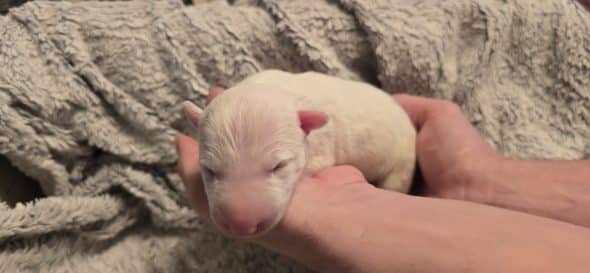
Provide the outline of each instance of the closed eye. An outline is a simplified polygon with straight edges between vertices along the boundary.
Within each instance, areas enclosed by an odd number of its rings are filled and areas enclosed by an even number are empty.
[[[281,161],[274,165],[273,169],[272,167],[272,172],[277,172],[285,168],[293,159],[287,159],[289,160],[285,160]]]
[[[208,167],[202,167],[202,172],[205,176],[213,178],[218,176],[218,173],[217,173]]]

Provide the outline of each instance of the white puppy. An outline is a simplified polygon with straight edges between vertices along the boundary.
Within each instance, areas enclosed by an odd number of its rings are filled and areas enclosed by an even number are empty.
[[[280,221],[288,205],[297,182],[304,176],[311,175],[320,170],[334,165],[349,164],[361,170],[367,180],[384,189],[402,192],[409,190],[413,176],[416,158],[415,153],[416,132],[407,115],[391,96],[368,84],[346,80],[314,72],[295,74],[274,70],[268,70],[249,77],[215,98],[203,111],[191,102],[184,102],[184,113],[197,128],[197,139],[200,145],[200,166],[213,222],[224,231],[235,236],[254,236],[268,231]]]

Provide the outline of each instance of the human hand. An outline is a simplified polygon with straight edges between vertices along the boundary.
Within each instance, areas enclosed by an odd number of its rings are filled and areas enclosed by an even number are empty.
[[[325,208],[332,210],[346,210],[344,205],[357,201],[361,203],[365,200],[371,200],[370,194],[375,190],[367,181],[358,169],[348,166],[336,166],[322,171],[310,177],[303,178],[296,188],[289,206],[280,223],[272,230],[260,236],[247,238],[246,240],[269,248],[307,264],[312,263],[323,263],[317,258],[322,255],[317,246],[321,234],[331,231],[319,227],[319,221],[327,221]],[[190,137],[181,134],[176,137],[176,146],[179,158],[177,168],[186,189],[188,200],[195,211],[204,219],[210,223],[208,204],[199,168],[199,146],[197,141]],[[210,91],[208,103],[224,90],[220,88],[215,88]]]
[[[393,96],[409,115],[418,132],[416,144],[418,163],[425,183],[419,186],[417,194],[426,196],[473,201],[485,203],[490,193],[490,186],[483,183],[489,179],[481,179],[489,174],[493,166],[500,161],[503,157],[490,146],[470,123],[459,106],[449,101],[421,97],[404,94],[399,94]]]

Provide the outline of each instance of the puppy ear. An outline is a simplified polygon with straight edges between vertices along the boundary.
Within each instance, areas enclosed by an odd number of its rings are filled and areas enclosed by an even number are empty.
[[[301,110],[303,111],[298,111],[298,115],[301,129],[304,131],[305,135],[309,135],[310,132],[314,130],[322,127],[326,124],[328,120],[328,116],[324,112],[316,111],[311,111]]]
[[[192,124],[197,128],[198,128],[200,116],[202,114],[203,110],[196,105],[189,101],[185,101],[182,103],[184,115],[187,119]]]

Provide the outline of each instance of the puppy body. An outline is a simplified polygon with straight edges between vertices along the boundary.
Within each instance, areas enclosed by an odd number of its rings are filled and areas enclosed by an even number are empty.
[[[214,222],[223,229],[235,235],[250,235],[263,232],[271,228],[281,219],[290,199],[296,184],[303,176],[310,175],[329,166],[348,164],[357,167],[369,181],[384,189],[406,192],[410,189],[416,159],[415,150],[416,132],[404,110],[386,93],[368,84],[346,80],[314,72],[296,74],[275,70],[267,70],[251,76],[216,97],[201,114],[193,105],[185,105],[185,112],[198,128],[198,140],[200,144],[200,162],[207,195]]]
[[[292,104],[295,109],[319,111],[327,114],[328,122],[322,127],[310,133],[307,139],[305,174],[312,174],[324,168],[335,165],[348,164],[355,166],[364,174],[367,180],[375,183],[380,187],[393,191],[406,192],[410,189],[416,159],[415,150],[416,131],[403,108],[388,94],[366,83],[346,80],[314,72],[294,74],[277,70],[268,70],[249,77],[233,88],[243,92],[259,90],[266,90],[286,93],[275,101],[269,99],[268,103],[276,103],[282,106]],[[284,109],[292,112],[294,109]],[[255,88],[258,86],[267,88]]]

